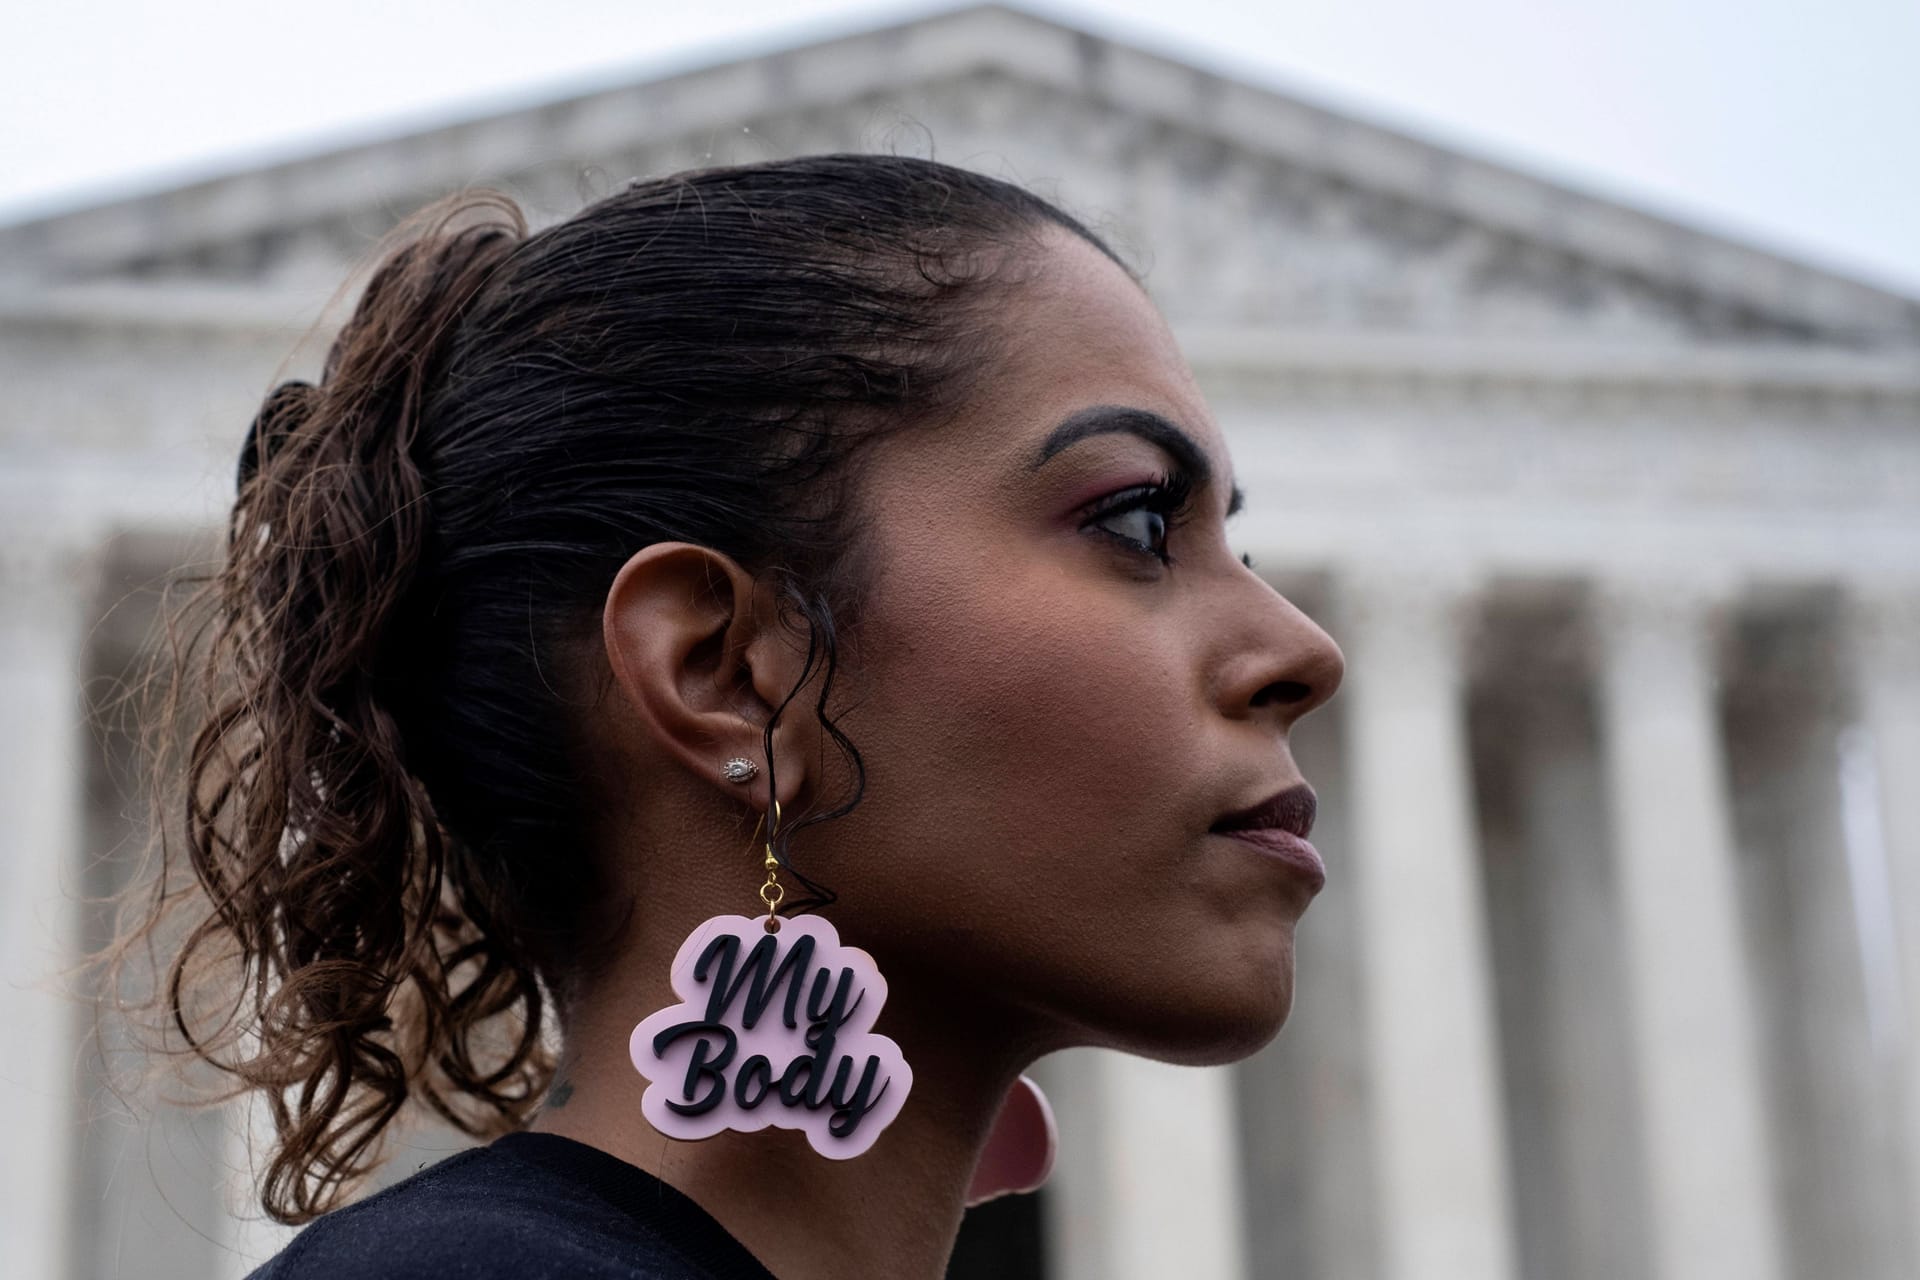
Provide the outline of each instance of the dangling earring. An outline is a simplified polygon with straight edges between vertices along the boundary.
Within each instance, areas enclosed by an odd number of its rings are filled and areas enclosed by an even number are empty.
[[[705,1139],[725,1130],[751,1132],[772,1126],[802,1130],[816,1153],[839,1160],[863,1154],[897,1116],[911,1089],[913,1074],[894,1040],[871,1031],[887,997],[887,984],[868,952],[841,944],[834,925],[812,914],[781,920],[776,913],[784,895],[773,845],[781,810],[775,798],[765,847],[764,918],[719,914],[698,925],[680,946],[671,969],[671,986],[679,1002],[650,1014],[630,1034],[630,1057],[638,1073],[649,1082],[640,1107],[647,1120],[665,1136],[683,1140]]]

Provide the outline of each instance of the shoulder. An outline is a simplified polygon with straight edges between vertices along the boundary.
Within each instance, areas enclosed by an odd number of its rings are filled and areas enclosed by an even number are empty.
[[[562,1183],[544,1179],[523,1163],[480,1148],[458,1153],[365,1199],[321,1217],[303,1228],[281,1252],[247,1276],[247,1280],[323,1280],[351,1276],[358,1280],[677,1280],[699,1280],[666,1250],[634,1237],[630,1225],[607,1205]]]

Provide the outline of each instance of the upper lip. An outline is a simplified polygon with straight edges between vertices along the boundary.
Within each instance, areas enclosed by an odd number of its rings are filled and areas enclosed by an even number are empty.
[[[1280,828],[1303,839],[1307,838],[1314,822],[1316,809],[1316,795],[1310,786],[1302,781],[1277,792],[1253,806],[1224,815],[1209,829],[1216,831],[1256,828]]]

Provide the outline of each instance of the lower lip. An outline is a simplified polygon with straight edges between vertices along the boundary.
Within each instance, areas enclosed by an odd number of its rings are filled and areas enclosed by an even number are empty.
[[[1250,828],[1215,832],[1247,844],[1273,857],[1312,882],[1316,892],[1325,885],[1326,871],[1323,860],[1314,846],[1305,839],[1279,828]]]

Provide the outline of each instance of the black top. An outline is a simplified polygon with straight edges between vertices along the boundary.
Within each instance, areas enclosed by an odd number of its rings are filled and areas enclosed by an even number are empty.
[[[651,1174],[597,1148],[557,1134],[521,1131],[502,1136],[488,1145],[457,1153],[357,1203],[335,1210],[310,1223],[247,1280],[728,1280],[775,1280],[771,1273],[697,1203]]]

